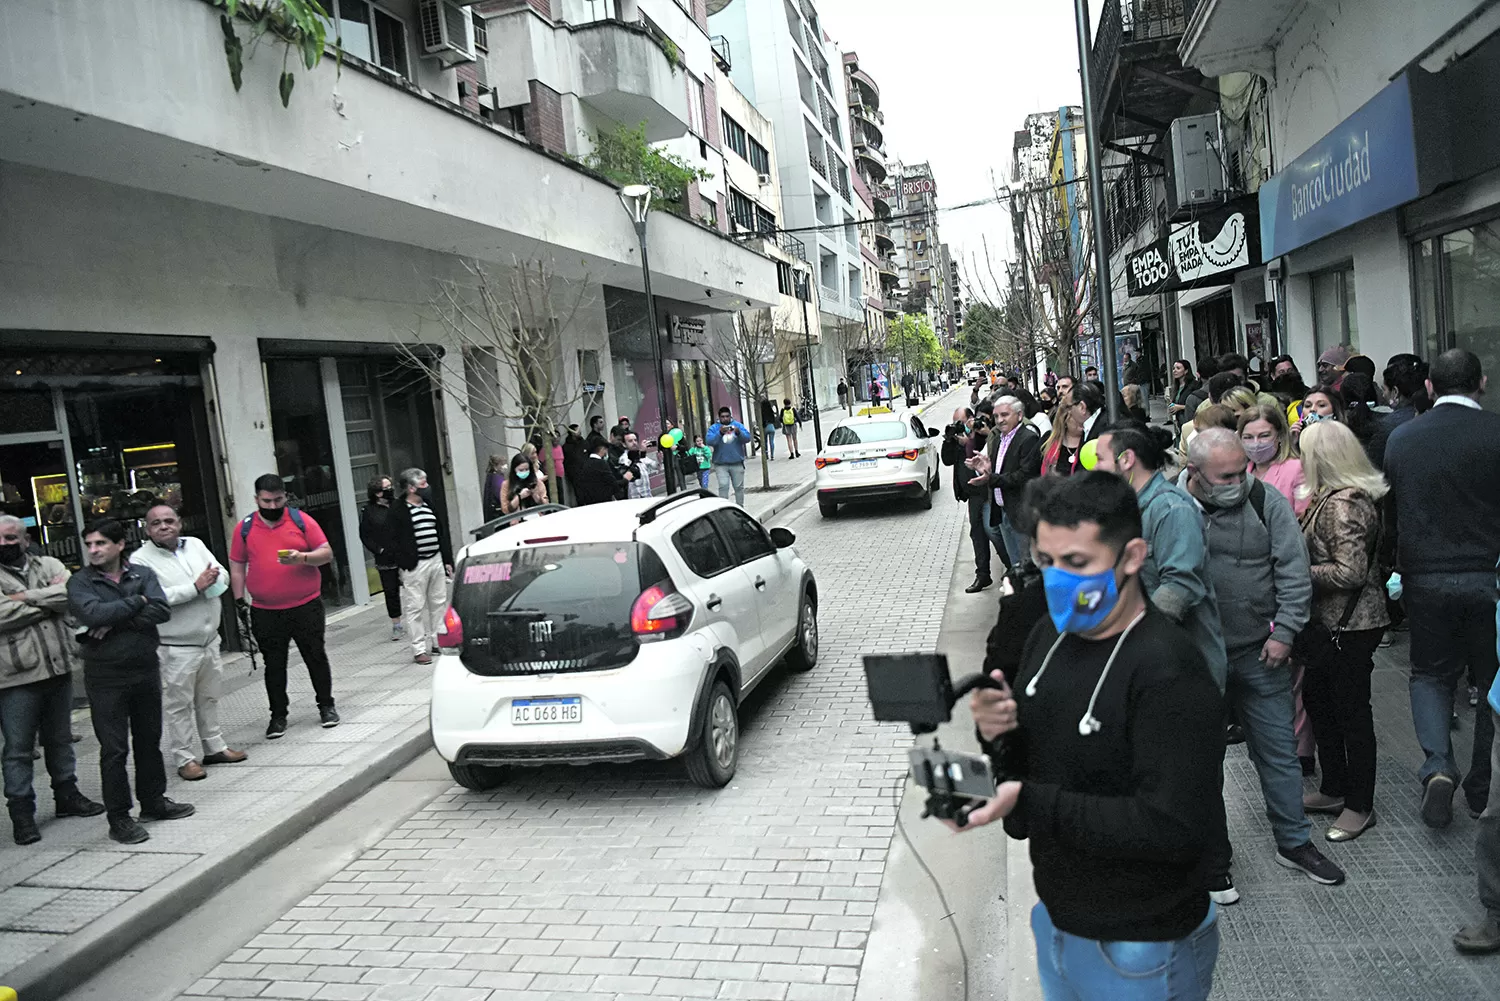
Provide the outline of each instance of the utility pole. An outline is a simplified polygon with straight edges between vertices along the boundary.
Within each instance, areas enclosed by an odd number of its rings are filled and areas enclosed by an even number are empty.
[[[1103,377],[1108,420],[1113,424],[1119,417],[1119,397],[1110,270],[1109,234],[1104,213],[1105,205],[1097,124],[1094,113],[1090,62],[1092,46],[1088,0],[1075,0],[1075,13],[1086,137],[1090,202],[1089,208],[1094,231],[1096,270],[1094,282],[1100,317]]]

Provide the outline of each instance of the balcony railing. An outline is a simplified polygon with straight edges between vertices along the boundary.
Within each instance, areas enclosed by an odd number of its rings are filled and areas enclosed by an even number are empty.
[[[732,63],[730,43],[727,37],[721,35],[711,38],[711,47],[716,60],[721,70],[727,73],[732,70]]]
[[[788,233],[783,232],[776,235],[775,239],[779,247],[787,254],[795,259],[805,261],[807,260],[805,244],[798,238]]]
[[[824,302],[837,303],[841,302],[841,294],[838,290],[825,285],[820,282],[820,297]]]
[[[825,179],[828,179],[828,168],[825,161],[819,156],[817,152],[809,152],[809,163],[817,173]]]
[[[1121,47],[1128,44],[1181,37],[1188,21],[1187,0],[1107,0],[1091,53],[1090,68],[1096,101],[1101,99],[1108,82],[1111,69],[1119,57]]]

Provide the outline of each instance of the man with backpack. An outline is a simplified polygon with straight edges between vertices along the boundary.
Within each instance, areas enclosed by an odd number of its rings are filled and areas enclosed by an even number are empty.
[[[332,561],[332,549],[322,529],[312,517],[288,505],[285,484],[278,475],[267,473],[255,480],[257,512],[245,517],[233,533],[229,557],[231,586],[235,600],[249,608],[252,631],[265,662],[265,681],[271,718],[265,736],[275,740],[285,735],[288,714],[287,671],[289,644],[294,641],[308,668],[323,728],[336,727],[340,721],[332,694],[331,670],[325,648],[325,615],[321,600],[322,576],[320,568]]]
[[[1303,785],[1293,726],[1294,709],[1289,659],[1295,635],[1306,626],[1311,612],[1312,580],[1303,534],[1289,500],[1248,473],[1246,457],[1238,434],[1221,427],[1202,430],[1190,443],[1186,489],[1203,510],[1208,542],[1207,571],[1216,595],[1228,663],[1226,701],[1235,720],[1243,727],[1250,757],[1256,767],[1277,847],[1276,861],[1326,886],[1343,883],[1345,874],[1314,847],[1302,797]],[[1212,876],[1229,873],[1231,848],[1222,833],[1210,843],[1204,871]]]

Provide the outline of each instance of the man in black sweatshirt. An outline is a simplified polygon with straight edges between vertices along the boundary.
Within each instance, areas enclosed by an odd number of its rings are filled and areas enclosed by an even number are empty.
[[[1464,349],[1452,349],[1432,361],[1426,385],[1434,404],[1431,410],[1392,431],[1385,451],[1385,469],[1397,531],[1397,558],[1410,625],[1410,701],[1416,735],[1426,758],[1417,775],[1423,784],[1421,815],[1428,827],[1441,828],[1451,823],[1451,802],[1460,774],[1449,731],[1455,686],[1468,668],[1480,692],[1487,692],[1496,675],[1496,567],[1500,554],[1500,415],[1482,409],[1479,401],[1487,386],[1479,358]],[[1488,712],[1476,712],[1471,763],[1462,785],[1472,815],[1482,814],[1489,800],[1493,722]]]
[[[67,580],[68,609],[83,630],[79,638],[94,731],[100,744],[101,780],[111,839],[133,845],[150,837],[131,815],[132,795],[125,763],[134,744],[136,792],[141,802],[141,819],[168,820],[191,816],[195,807],[166,798],[167,781],[160,746],[162,730],[161,686],[157,654],[159,624],[171,619],[171,608],[153,570],[123,561],[125,530],[119,521],[107,518],[91,525],[83,538],[89,564]]]
[[[1039,902],[1032,912],[1041,986],[1046,997],[1109,1001],[1118,998],[1200,1001],[1208,995],[1219,945],[1216,907],[1209,899],[1201,869],[1214,803],[1222,796],[1217,772],[1222,758],[1222,698],[1196,646],[1178,625],[1148,604],[1138,578],[1148,553],[1135,492],[1117,476],[1094,472],[1035,481],[1027,493],[1026,511],[1050,614],[1034,627],[1024,648],[1015,690],[977,692],[971,706],[982,744],[1004,778],[996,797],[972,813],[966,830],[1002,819],[1012,838],[1028,838]]]

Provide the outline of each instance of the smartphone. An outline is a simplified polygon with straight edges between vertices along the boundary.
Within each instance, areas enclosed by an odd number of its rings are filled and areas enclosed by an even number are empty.
[[[912,775],[919,784],[930,790],[978,800],[986,800],[994,797],[998,791],[989,759],[985,755],[940,750],[919,746],[910,749],[909,754]]]

